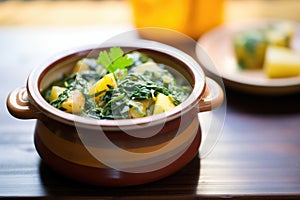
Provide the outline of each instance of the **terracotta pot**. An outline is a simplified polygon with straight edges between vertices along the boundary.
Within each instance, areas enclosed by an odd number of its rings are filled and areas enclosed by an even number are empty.
[[[133,45],[119,45],[124,51],[137,50],[145,53],[158,62],[167,64],[181,73],[193,87],[192,92],[188,99],[170,111],[164,113],[137,119],[111,120],[99,120],[81,117],[58,110],[45,101],[40,92],[52,82],[60,78],[66,73],[70,71],[76,61],[83,57],[98,55],[99,51],[109,49],[110,45],[99,47],[86,47],[69,51],[50,60],[46,64],[35,69],[29,76],[27,82],[27,87],[20,87],[10,93],[7,100],[7,108],[13,116],[22,119],[37,119],[34,137],[36,149],[44,162],[58,172],[73,179],[92,184],[106,186],[123,186],[147,183],[163,178],[179,170],[192,160],[197,154],[201,139],[201,131],[197,113],[201,111],[208,111],[220,105],[223,100],[223,92],[217,83],[206,77],[198,63],[185,53],[168,46],[151,42],[141,42]]]

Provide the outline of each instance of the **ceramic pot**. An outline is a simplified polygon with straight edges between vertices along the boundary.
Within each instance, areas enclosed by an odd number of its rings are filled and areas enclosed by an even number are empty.
[[[91,184],[105,186],[124,186],[142,184],[161,179],[181,169],[197,155],[201,141],[201,130],[197,114],[203,111],[208,111],[220,105],[223,100],[223,92],[219,85],[211,79],[206,78],[199,64],[186,54],[170,46],[149,42],[129,45],[119,45],[125,52],[135,50],[145,53],[156,61],[170,66],[184,76],[193,87],[191,94],[184,102],[168,112],[137,119],[111,120],[99,120],[82,117],[61,111],[51,106],[41,95],[41,91],[46,88],[54,81],[60,78],[71,70],[77,60],[87,56],[94,57],[102,50],[108,50],[111,46],[107,45],[99,47],[91,46],[72,50],[59,55],[32,71],[27,80],[27,86],[18,88],[12,91],[7,98],[7,107],[11,114],[17,118],[24,119],[37,119],[34,135],[35,146],[42,160],[49,166],[58,172],[70,178]]]

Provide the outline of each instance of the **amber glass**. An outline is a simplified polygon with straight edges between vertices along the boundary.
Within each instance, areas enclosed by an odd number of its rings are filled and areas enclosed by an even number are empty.
[[[130,0],[133,10],[134,23],[137,28],[152,27],[158,27],[171,29],[185,34],[195,39],[196,39],[202,34],[212,28],[222,23],[223,19],[223,8],[224,0]]]

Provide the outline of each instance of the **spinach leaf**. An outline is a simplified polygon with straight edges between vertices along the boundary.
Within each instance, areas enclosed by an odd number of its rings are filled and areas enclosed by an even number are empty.
[[[62,110],[66,110],[65,109],[61,107],[63,102],[67,100],[70,96],[72,91],[73,91],[72,89],[68,89],[64,91],[63,91],[58,97],[57,99],[49,103],[54,107]]]

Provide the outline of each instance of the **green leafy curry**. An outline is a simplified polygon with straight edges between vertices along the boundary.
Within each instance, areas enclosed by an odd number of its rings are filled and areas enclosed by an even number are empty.
[[[66,112],[97,119],[120,119],[139,118],[168,111],[183,102],[189,95],[191,91],[191,87],[168,70],[168,66],[157,63],[146,55],[136,51],[125,54],[121,48],[117,47],[112,47],[109,52],[105,51],[101,51],[97,59],[91,58],[84,58],[77,61],[70,74],[66,75],[63,79],[52,83],[47,89],[42,92],[45,99],[54,107]]]

